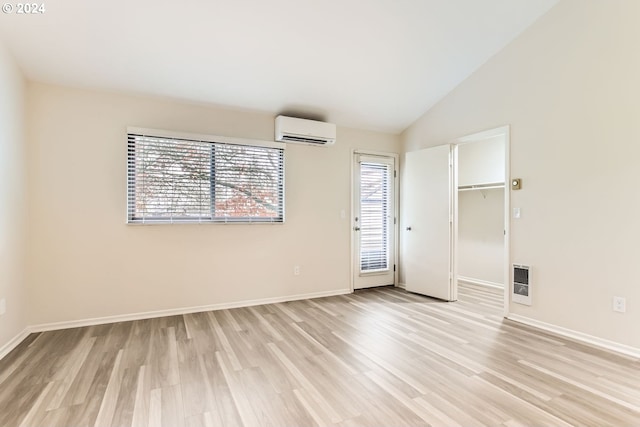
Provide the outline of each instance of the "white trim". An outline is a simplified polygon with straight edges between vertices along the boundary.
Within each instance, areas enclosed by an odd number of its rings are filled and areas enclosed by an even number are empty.
[[[461,137],[456,139],[456,143],[462,143],[473,142],[490,138],[503,135],[509,135],[510,125],[505,125],[503,126],[475,133]]]
[[[504,289],[504,285],[499,283],[473,278],[462,276],[458,276],[458,281],[460,281],[472,284],[477,285],[494,288],[503,289]]]
[[[31,326],[27,328],[29,332],[40,332],[96,325],[146,319],[201,312],[245,307],[286,302],[300,300],[327,297],[352,293],[350,289],[340,289],[336,290],[294,295],[282,297],[275,297],[226,303],[222,303],[207,305],[144,312],[85,319],[41,324]]]
[[[353,152],[355,154],[359,154],[375,156],[382,157],[393,157],[398,158],[399,154],[395,152],[379,151],[375,150],[359,149],[354,149]]]
[[[127,134],[134,134],[146,136],[172,138],[184,139],[198,141],[217,143],[241,145],[245,145],[266,147],[282,149],[284,150],[287,145],[282,142],[250,139],[203,134],[171,131],[169,130],[135,127],[127,126]]]
[[[504,200],[504,244],[503,275],[505,283],[504,286],[503,313],[503,317],[508,317],[510,313],[511,269],[511,253],[510,255],[511,246],[510,241],[511,237],[511,195],[510,186],[507,186],[506,182],[511,179],[511,166],[510,159],[511,147],[510,124],[500,128],[504,133],[505,139],[504,151],[505,161],[505,177]]]
[[[396,287],[397,287],[401,289],[406,290],[406,284],[404,283],[397,283]]]
[[[601,338],[566,328],[547,323],[523,316],[512,313],[505,317],[510,320],[560,335],[560,336],[591,345],[607,350],[619,353],[636,358],[640,358],[640,348],[630,346]]]
[[[44,324],[29,326],[0,348],[0,361],[32,333],[71,328],[145,319],[207,311],[236,308],[306,299],[318,298],[341,295],[352,293],[351,289],[338,290],[294,295],[286,297],[276,297],[228,303],[224,303],[201,306],[146,312],[62,322]],[[523,316],[511,313],[506,318],[513,321],[554,333],[561,336],[640,359],[640,348],[629,346],[569,329],[543,322]],[[397,288],[406,289],[406,284],[397,282]]]
[[[358,251],[354,230],[355,225],[354,218],[356,212],[355,191],[356,184],[359,185],[356,179],[356,166],[358,156],[370,156],[388,159],[393,159],[392,165],[394,174],[393,179],[393,208],[395,221],[393,225],[394,233],[394,254],[392,262],[395,267],[393,274],[393,285],[398,286],[400,264],[399,259],[400,244],[399,239],[400,213],[399,204],[400,206],[400,156],[398,153],[363,149],[352,149],[350,172],[351,176],[350,183],[350,203],[351,215],[349,219],[350,229],[350,250],[351,254],[350,273],[350,288],[351,292],[355,291],[355,272],[360,270],[357,265]]]
[[[0,360],[1,360],[20,344],[23,340],[27,338],[30,334],[32,332],[30,327],[28,327],[18,334],[3,346],[0,349]]]
[[[458,144],[450,144],[449,165],[450,199],[451,199],[449,208],[450,224],[450,281],[449,288],[450,296],[449,301],[458,301],[458,276],[459,258],[458,254],[459,242],[459,199],[458,188],[459,184],[458,169]]]
[[[355,267],[357,255],[356,254],[357,249],[356,246],[356,242],[354,230],[355,224],[354,218],[355,212],[355,187],[356,183],[355,176],[355,161],[358,154],[358,150],[353,150],[350,157],[350,201],[348,219],[349,223],[350,249],[350,278],[349,276],[350,290],[353,294],[355,290]]]

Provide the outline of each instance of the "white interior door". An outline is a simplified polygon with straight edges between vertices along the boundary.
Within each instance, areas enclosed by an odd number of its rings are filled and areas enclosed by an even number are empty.
[[[403,209],[403,236],[404,246],[403,261],[405,268],[405,284],[408,291],[450,301],[456,299],[453,291],[454,269],[454,244],[455,182],[453,170],[455,152],[453,145],[444,145],[407,153],[404,169],[403,198],[405,202]]]
[[[353,228],[355,245],[354,264],[354,289],[358,289],[378,286],[395,284],[395,187],[394,183],[395,171],[395,159],[392,157],[356,154],[354,169],[354,224]]]

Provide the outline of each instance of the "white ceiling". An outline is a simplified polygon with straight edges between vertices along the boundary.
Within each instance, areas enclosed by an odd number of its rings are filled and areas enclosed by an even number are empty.
[[[44,15],[0,14],[0,41],[8,47],[29,79],[77,87],[99,88],[168,97],[273,113],[296,112],[351,127],[397,133],[403,130],[557,2],[552,0],[177,0],[46,0]]]

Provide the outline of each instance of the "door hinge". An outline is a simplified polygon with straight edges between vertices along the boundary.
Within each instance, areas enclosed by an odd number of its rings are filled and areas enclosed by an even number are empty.
[[[396,264],[394,264],[393,269],[394,273],[396,270]]]
[[[394,225],[398,224],[397,223],[397,219],[398,218],[394,217]]]
[[[394,178],[397,178],[397,172],[398,171],[394,170]]]

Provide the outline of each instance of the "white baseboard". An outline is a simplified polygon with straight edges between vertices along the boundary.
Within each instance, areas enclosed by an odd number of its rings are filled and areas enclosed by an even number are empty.
[[[299,300],[342,295],[352,293],[349,289],[336,290],[286,296],[207,305],[145,312],[61,322],[41,324],[29,326],[0,348],[0,360],[16,347],[31,333],[87,326],[153,318],[200,312],[253,306]],[[629,346],[558,326],[515,314],[510,313],[505,317],[511,320],[560,335],[572,339],[640,359],[640,348]],[[405,283],[398,283],[397,287],[406,289]]]
[[[601,338],[573,330],[540,321],[519,315],[510,313],[507,317],[507,319],[534,327],[540,329],[568,338],[581,342],[636,358],[640,359],[640,348],[630,346]]]
[[[504,289],[504,285],[503,284],[479,279],[462,276],[458,276],[458,281],[460,281],[472,284],[477,285],[495,288]]]
[[[404,283],[398,283],[396,286],[396,287],[406,290],[406,284]]]
[[[27,327],[13,338],[10,341],[0,348],[0,360],[4,358],[7,355],[23,341],[31,332],[30,328]]]
[[[333,296],[352,293],[350,289],[336,290],[294,295],[233,302],[162,310],[144,312],[102,317],[33,325],[26,328],[30,332],[39,332],[105,324],[170,316],[201,312],[244,307],[300,300]]]

